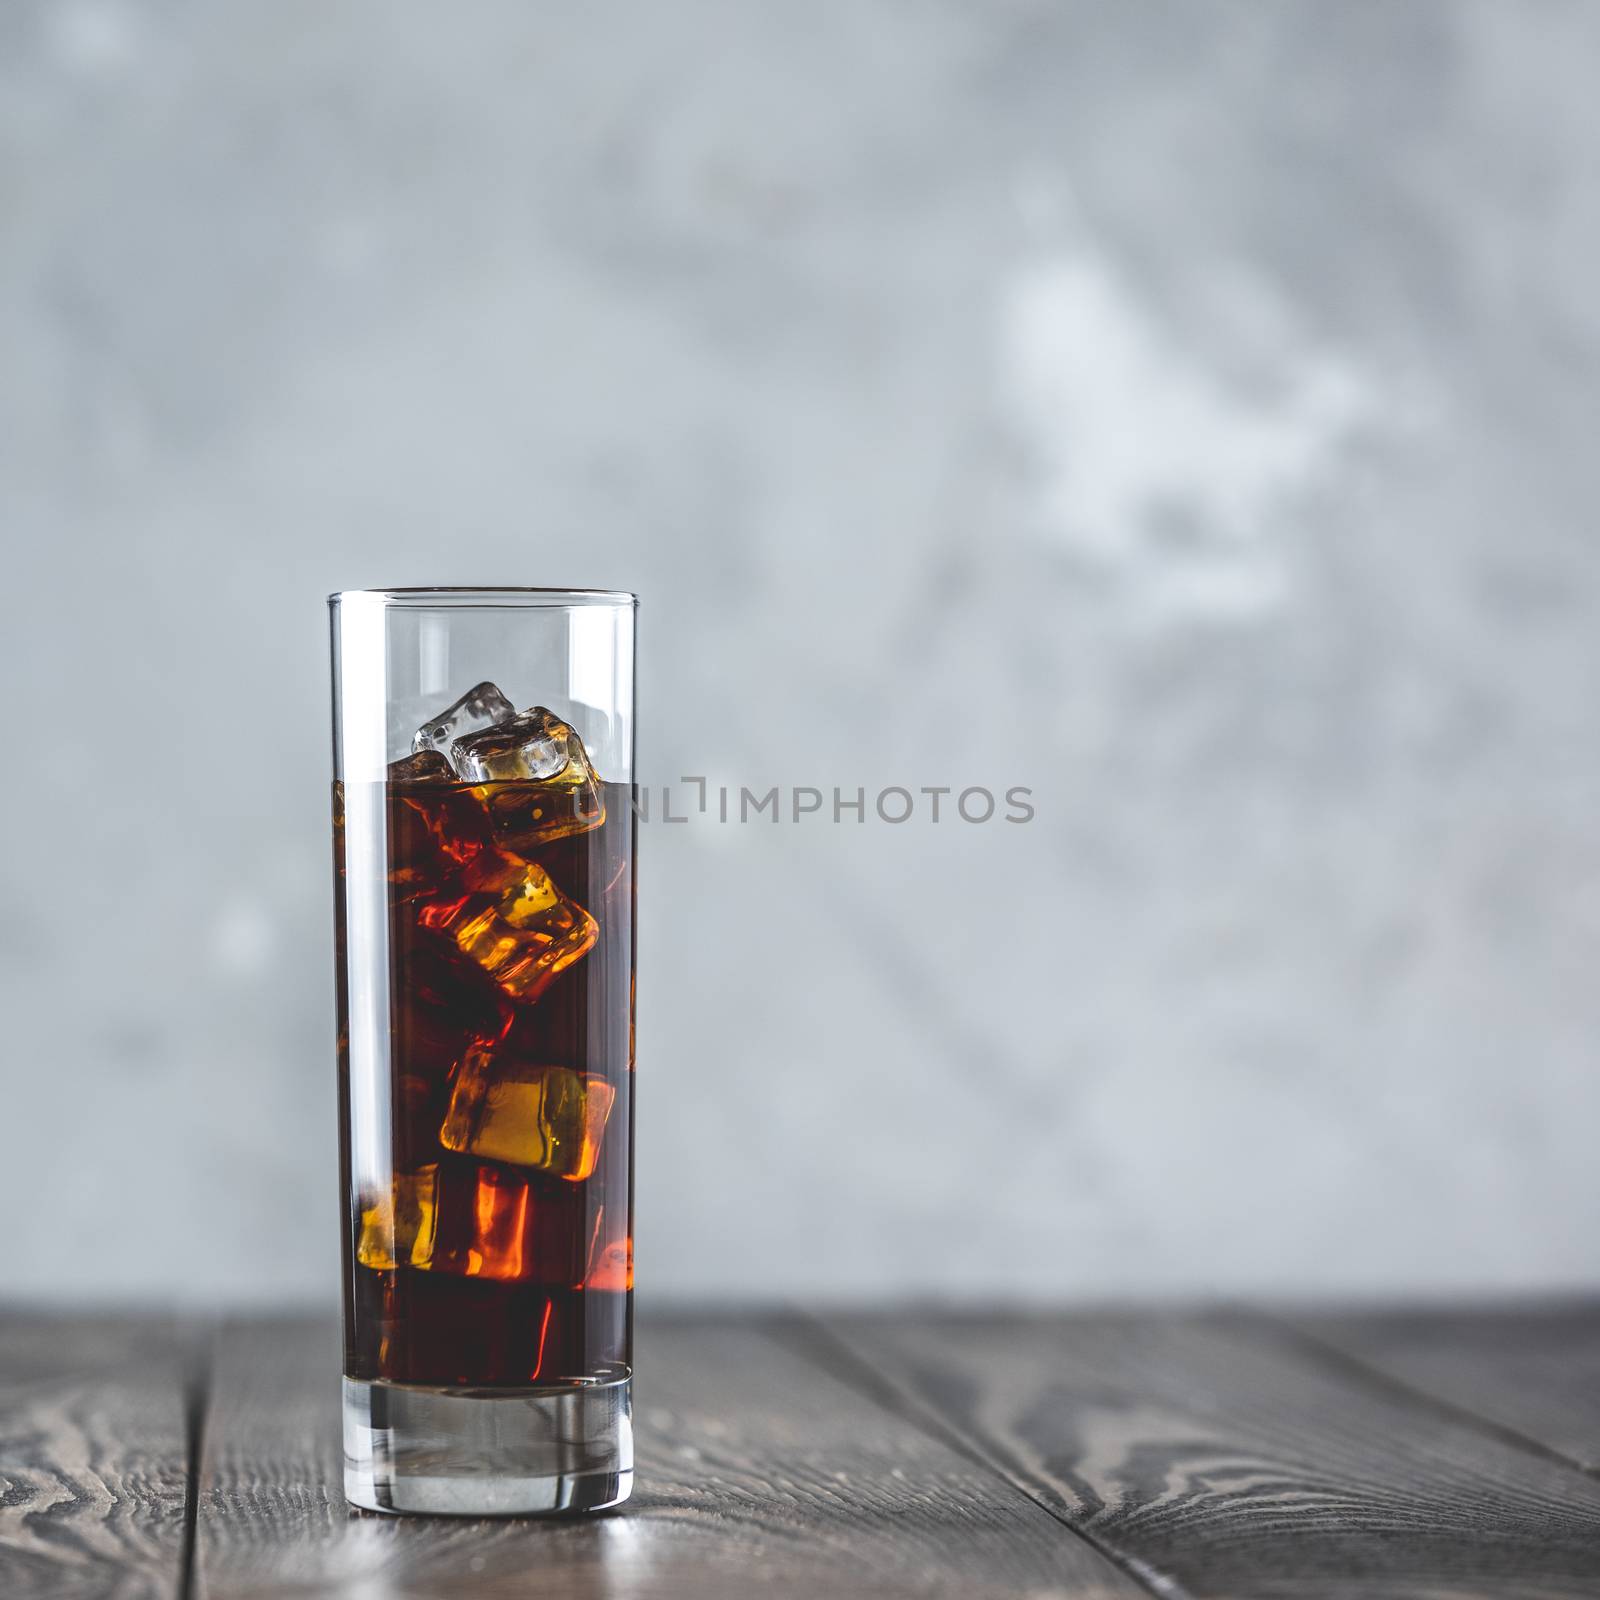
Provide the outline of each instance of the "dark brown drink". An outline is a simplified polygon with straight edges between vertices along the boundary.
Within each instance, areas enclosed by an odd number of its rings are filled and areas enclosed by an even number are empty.
[[[594,590],[432,588],[342,592],[331,599],[344,1328],[343,1479],[347,1503],[377,1512],[462,1516],[567,1514],[605,1510],[626,1501],[633,1485],[632,1339],[634,597]]]
[[[517,767],[495,744],[496,727],[476,737],[465,769],[487,775],[483,782],[460,781],[462,745],[455,745],[455,767],[428,751],[391,766],[388,784],[335,786],[336,871],[345,877],[345,809],[360,806],[386,841],[389,1061],[386,1151],[353,1172],[348,1125],[341,1141],[345,1163],[345,1375],[404,1384],[506,1389],[604,1381],[629,1376],[632,1294],[631,1144],[634,819],[629,789],[597,780],[569,728],[551,721],[576,748],[555,781],[493,775]],[[343,981],[346,895],[339,893],[341,1106],[349,1117],[349,994]]]

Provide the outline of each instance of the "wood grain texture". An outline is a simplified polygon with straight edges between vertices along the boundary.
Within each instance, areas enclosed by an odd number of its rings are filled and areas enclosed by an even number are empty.
[[[98,1318],[0,1312],[0,1594],[8,1600],[174,1600],[181,1594],[185,1556],[187,1459],[184,1340],[170,1319]]]
[[[617,1514],[580,1521],[471,1521],[387,1518],[347,1509],[340,1491],[337,1341],[331,1326],[301,1322],[228,1328],[219,1341],[198,1500],[195,1593],[207,1600],[251,1600],[288,1595],[486,1597],[547,1593],[570,1597],[855,1596],[1139,1600],[1148,1593],[991,1469],[832,1374],[808,1353],[809,1334],[784,1321],[709,1316],[695,1321],[644,1320],[639,1331],[639,1484],[630,1504]]]
[[[849,1350],[977,1444],[1015,1483],[1132,1563],[1169,1597],[1441,1600],[1445,1597],[1592,1597],[1600,1592],[1600,1484],[1569,1465],[1329,1360],[1261,1320],[1240,1316],[1165,1318],[1148,1315],[1074,1318],[851,1318],[828,1325]]]
[[[1308,1337],[1347,1356],[1376,1373],[1451,1407],[1479,1416],[1600,1476],[1600,1302],[1560,1303],[1295,1317],[1292,1325]]]

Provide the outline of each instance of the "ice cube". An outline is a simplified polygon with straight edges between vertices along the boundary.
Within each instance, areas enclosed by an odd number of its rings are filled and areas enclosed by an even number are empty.
[[[510,998],[525,1004],[536,1000],[559,973],[587,954],[598,938],[598,924],[583,908],[560,891],[546,871],[534,863],[516,862],[514,880],[489,905],[483,905],[481,896],[470,892],[455,900],[432,902],[421,909],[418,920],[426,927],[450,933],[459,949],[481,966]]]
[[[399,1263],[426,1268],[433,1254],[437,1217],[438,1169],[435,1163],[411,1173],[397,1173],[393,1178],[390,1194],[378,1197],[373,1204],[363,1209],[356,1257],[361,1265],[378,1270],[393,1270]]]
[[[533,1065],[507,1057],[490,1045],[477,1045],[467,1051],[458,1069],[447,1114],[438,1138],[446,1149],[531,1168],[577,1183],[592,1174],[615,1091],[604,1079],[555,1065]]]
[[[357,1258],[363,1266],[382,1271],[403,1267],[422,1272],[583,1288],[597,1245],[602,1212],[591,1218],[583,1190],[561,1185],[537,1191],[526,1178],[502,1168],[449,1156],[413,1171],[394,1174],[391,1195],[364,1209]]]
[[[459,781],[447,758],[438,751],[427,749],[390,763],[387,768],[387,781],[391,783],[431,783]]]
[[[604,800],[592,773],[577,784],[519,784],[489,787],[481,791],[496,839],[511,851],[531,853],[541,845],[592,830],[605,822]]]
[[[489,817],[475,791],[460,784],[452,775],[449,783],[428,781],[393,783],[387,791],[388,873],[394,904],[404,903],[429,894],[449,894],[457,872],[489,846],[492,837]],[[410,760],[444,760],[430,753]]]
[[[499,896],[512,892],[519,896],[524,894],[527,886],[529,863],[520,856],[491,846],[485,849],[463,867],[459,879],[462,887],[475,894],[487,893]]]
[[[440,1215],[431,1259],[424,1265],[430,1270],[464,1276],[508,1280],[526,1277],[530,1269],[530,1196],[527,1181],[493,1167],[453,1163],[444,1165]]]
[[[538,706],[457,737],[451,751],[452,762],[465,780],[477,783],[511,780],[547,781],[556,778],[570,764],[569,740],[576,740],[576,732],[546,708]]]
[[[439,1217],[433,1251],[426,1270],[467,1276],[575,1287],[583,1285],[595,1227],[583,1189],[559,1184],[543,1187],[513,1171],[452,1156],[440,1160],[441,1183]]]
[[[433,1163],[408,1173],[394,1174],[391,1197],[383,1197],[364,1210],[356,1257],[361,1265],[381,1271],[407,1266],[420,1270],[505,1279],[523,1276],[528,1203],[527,1182],[493,1168]]]
[[[413,929],[400,950],[401,970],[390,987],[391,1070],[400,1083],[412,1078],[441,1089],[470,1044],[499,1038],[515,1010],[501,990],[489,981],[477,964],[464,960],[448,942]]]
[[[546,708],[537,706],[507,721],[456,742],[450,758],[467,782],[491,786],[482,791],[498,839],[508,850],[523,851],[544,842],[588,831],[605,821],[605,808],[600,784],[578,732]]]
[[[433,752],[449,760],[451,747],[457,741],[515,716],[515,707],[492,682],[481,682],[469,690],[443,712],[420,727],[413,738],[413,752]]]

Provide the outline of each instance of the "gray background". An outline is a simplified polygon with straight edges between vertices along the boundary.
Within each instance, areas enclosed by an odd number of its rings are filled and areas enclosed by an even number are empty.
[[[684,0],[587,5],[11,0],[0,11],[0,463],[8,736],[0,953],[8,1221],[0,1233],[0,1285],[10,1294],[292,1297],[326,1293],[336,1274],[324,608],[329,588],[413,582],[589,583],[641,592],[642,776],[770,785],[1031,785],[1034,822],[649,827],[643,840],[639,1264],[653,1294],[1068,1295],[1493,1291],[1596,1281],[1600,910],[1599,552],[1596,7],[1577,4],[1056,4],[1033,0]]]

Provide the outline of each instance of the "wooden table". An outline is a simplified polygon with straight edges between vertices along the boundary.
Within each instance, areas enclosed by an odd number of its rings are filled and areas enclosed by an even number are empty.
[[[907,1596],[1066,1598],[1600,1596],[1600,1304],[1490,1310],[1284,1317],[1242,1312],[1049,1316],[714,1314],[642,1317],[638,1336],[639,1482],[629,1507],[602,1518],[550,1522],[395,1519],[349,1511],[340,1495],[335,1330],[325,1321],[260,1319],[207,1328],[173,1321],[16,1313],[0,1316],[0,1597],[522,1597]]]

